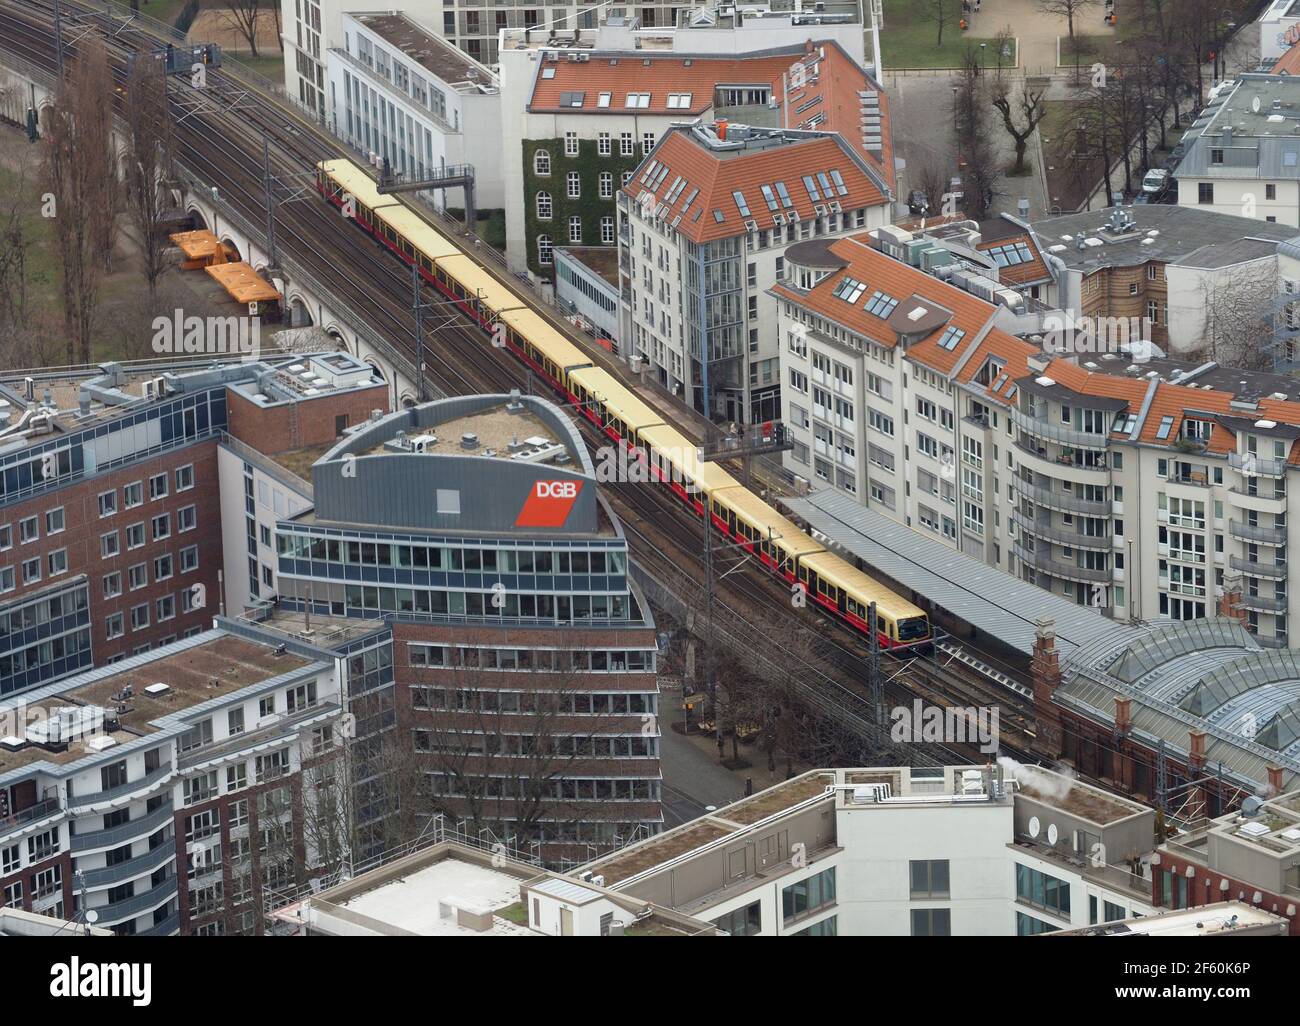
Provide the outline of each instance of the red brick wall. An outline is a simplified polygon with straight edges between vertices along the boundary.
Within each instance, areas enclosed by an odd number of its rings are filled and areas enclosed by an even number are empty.
[[[259,406],[233,390],[227,390],[228,430],[237,439],[267,454],[273,454],[310,446],[327,444],[338,437],[336,417],[347,416],[347,427],[366,421],[374,409],[390,411],[389,393],[386,385],[379,385],[266,407]]]
[[[207,440],[89,480],[75,482],[0,511],[0,524],[9,523],[13,527],[14,548],[0,554],[0,565],[13,563],[18,584],[16,591],[0,596],[4,605],[19,597],[84,573],[88,577],[94,662],[98,666],[117,653],[129,654],[134,648],[198,626],[208,626],[217,611],[222,548],[215,440]],[[179,592],[201,582],[206,590],[206,607],[183,614]],[[33,514],[39,518],[40,538],[24,546],[18,542],[18,521]],[[28,587],[21,583],[21,562],[39,554],[42,559],[42,579]],[[62,548],[67,548],[68,573],[49,578],[47,555]],[[170,593],[176,597],[176,617],[159,624],[154,600]],[[129,591],[128,568],[142,562],[147,563],[149,584],[135,592]],[[130,608],[147,601],[150,605],[150,626],[132,633]],[[161,472],[168,475],[168,496],[155,500],[148,499],[148,478]],[[112,530],[118,531],[119,554],[109,559],[100,559],[100,535]],[[161,582],[154,582],[153,559],[164,554],[172,554],[173,577]],[[122,574],[122,594],[114,599],[103,599],[102,577],[116,571]],[[64,509],[65,531],[52,535],[45,534],[45,512],[60,507]],[[132,550],[126,549],[126,527],[139,522],[145,523],[145,546]],[[142,483],[144,505],[126,510],[122,488],[137,481]],[[169,512],[172,532],[167,539],[153,541],[151,518]],[[111,490],[117,491],[117,514],[99,518],[98,494]],[[194,466],[194,487],[181,493],[176,490],[175,470],[188,464]],[[180,549],[198,545],[198,570],[180,573]],[[106,635],[106,618],[117,612],[122,612],[126,635],[110,641]],[[194,504],[197,527],[181,534],[178,530],[177,510]]]
[[[1152,882],[1152,904],[1158,908],[1163,908],[1162,882],[1163,872],[1170,872],[1187,879],[1188,906],[1192,908],[1229,900],[1240,900],[1289,920],[1289,936],[1300,936],[1300,900],[1262,890],[1250,883],[1225,876],[1199,863],[1173,855],[1162,849],[1160,865],[1153,867]],[[1194,869],[1194,876],[1187,878],[1186,873],[1189,866]],[[1224,880],[1229,883],[1226,891],[1221,887]],[[1253,900],[1256,893],[1260,893],[1261,901]]]

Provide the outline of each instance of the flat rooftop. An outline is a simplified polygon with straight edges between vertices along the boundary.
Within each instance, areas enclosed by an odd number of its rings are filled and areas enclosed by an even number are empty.
[[[617,289],[619,284],[618,246],[602,247],[587,247],[571,246],[558,248],[558,252],[565,254],[597,275]]]
[[[521,880],[518,876],[452,856],[409,874],[377,884],[372,888],[338,902],[333,907],[383,926],[388,931],[427,936],[541,936],[523,925],[494,914],[490,931],[478,931],[459,925],[455,917],[442,917],[439,906],[447,904],[494,912],[508,908],[519,901]]]
[[[427,426],[418,434],[409,433],[405,436],[408,443],[417,438],[436,437],[436,442],[428,442],[423,452],[434,455],[492,457],[509,460],[518,453],[545,445],[559,445],[571,461],[576,460],[567,438],[558,435],[552,426],[526,406],[512,412],[504,402],[494,407]],[[396,450],[385,442],[370,449],[368,455],[391,454]],[[475,435],[478,443],[471,449],[461,442],[465,435]],[[553,463],[553,458],[538,461]]]
[[[1182,937],[1245,935],[1288,935],[1289,920],[1242,902],[1223,902],[1185,910],[1174,911],[1049,934],[1042,936],[1132,936],[1136,935]]]
[[[1063,775],[1038,767],[1016,767],[1008,776],[1016,782],[1019,794],[1090,822],[1104,826],[1150,811],[1149,807],[1113,795]]]
[[[16,704],[26,712],[28,725],[64,707],[97,707],[110,711],[123,707],[117,714],[117,729],[100,733],[120,744],[157,732],[152,721],[271,678],[308,666],[310,661],[289,653],[277,655],[273,648],[216,631],[212,639],[142,662],[108,675],[96,670],[68,680],[69,687],[49,696]],[[83,744],[74,742],[60,753],[32,743],[15,752],[0,748],[0,775],[28,764],[44,761],[59,765],[84,759],[88,753]],[[166,683],[169,690],[156,696],[143,690],[154,683]],[[120,704],[115,698],[130,684],[133,696]],[[77,681],[87,676],[94,678],[80,685]]]
[[[350,13],[352,18],[392,45],[448,85],[480,86],[495,89],[499,83],[490,71],[444,40],[428,32],[408,17],[399,13]]]

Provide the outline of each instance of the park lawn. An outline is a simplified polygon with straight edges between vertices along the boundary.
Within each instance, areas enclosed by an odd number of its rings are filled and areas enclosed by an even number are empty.
[[[18,173],[0,164],[0,193],[9,198],[21,189],[21,194],[30,197],[30,201],[22,204],[29,213],[23,219],[24,230],[31,240],[27,253],[28,285],[28,301],[30,309],[52,311],[61,316],[61,267],[52,220],[41,216],[40,192],[34,174],[29,174],[24,182]]]
[[[960,68],[968,44],[978,49],[980,43],[988,43],[987,61],[990,67],[996,66],[995,40],[987,37],[979,38],[970,36],[959,28],[962,0],[949,0],[951,15],[944,27],[941,45],[936,45],[938,30],[936,24],[926,16],[923,6],[912,0],[884,0],[884,27],[881,32],[882,61],[886,73],[894,69],[917,68]],[[1003,66],[1015,66],[1015,54]]]
[[[496,250],[504,251],[506,246],[505,213],[504,209],[478,209],[476,221],[476,233],[480,239]],[[463,219],[464,208],[448,206],[447,213],[456,219]]]
[[[277,48],[273,55],[262,54],[255,58],[245,52],[223,52],[223,58],[227,56],[231,57],[241,65],[278,85],[283,85],[285,61],[284,56]]]
[[[187,0],[140,0],[140,13],[168,25],[173,25],[177,16],[186,5]]]

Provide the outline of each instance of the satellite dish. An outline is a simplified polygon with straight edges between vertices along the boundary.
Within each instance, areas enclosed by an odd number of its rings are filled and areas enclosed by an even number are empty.
[[[1241,811],[1243,815],[1250,817],[1256,816],[1264,804],[1262,799],[1258,797],[1252,796],[1244,800]]]
[[[1049,845],[1053,846],[1057,843],[1058,837],[1058,830],[1055,824],[1049,824],[1047,832],[1047,838]]]
[[[1261,106],[1260,97],[1257,95],[1253,97],[1251,105],[1252,112],[1259,113]]]
[[[99,916],[98,912],[92,909],[85,912],[85,918],[86,922],[93,925],[95,923],[99,920]]]
[[[1032,816],[1029,820],[1027,826],[1029,834],[1031,838],[1037,838],[1039,834],[1041,825],[1039,820],[1036,816]]]

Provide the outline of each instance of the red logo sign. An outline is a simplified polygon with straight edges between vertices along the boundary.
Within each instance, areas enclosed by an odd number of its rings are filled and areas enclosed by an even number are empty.
[[[558,481],[536,481],[515,523],[515,527],[540,528],[558,528],[563,526],[583,484],[579,481],[562,480]]]

